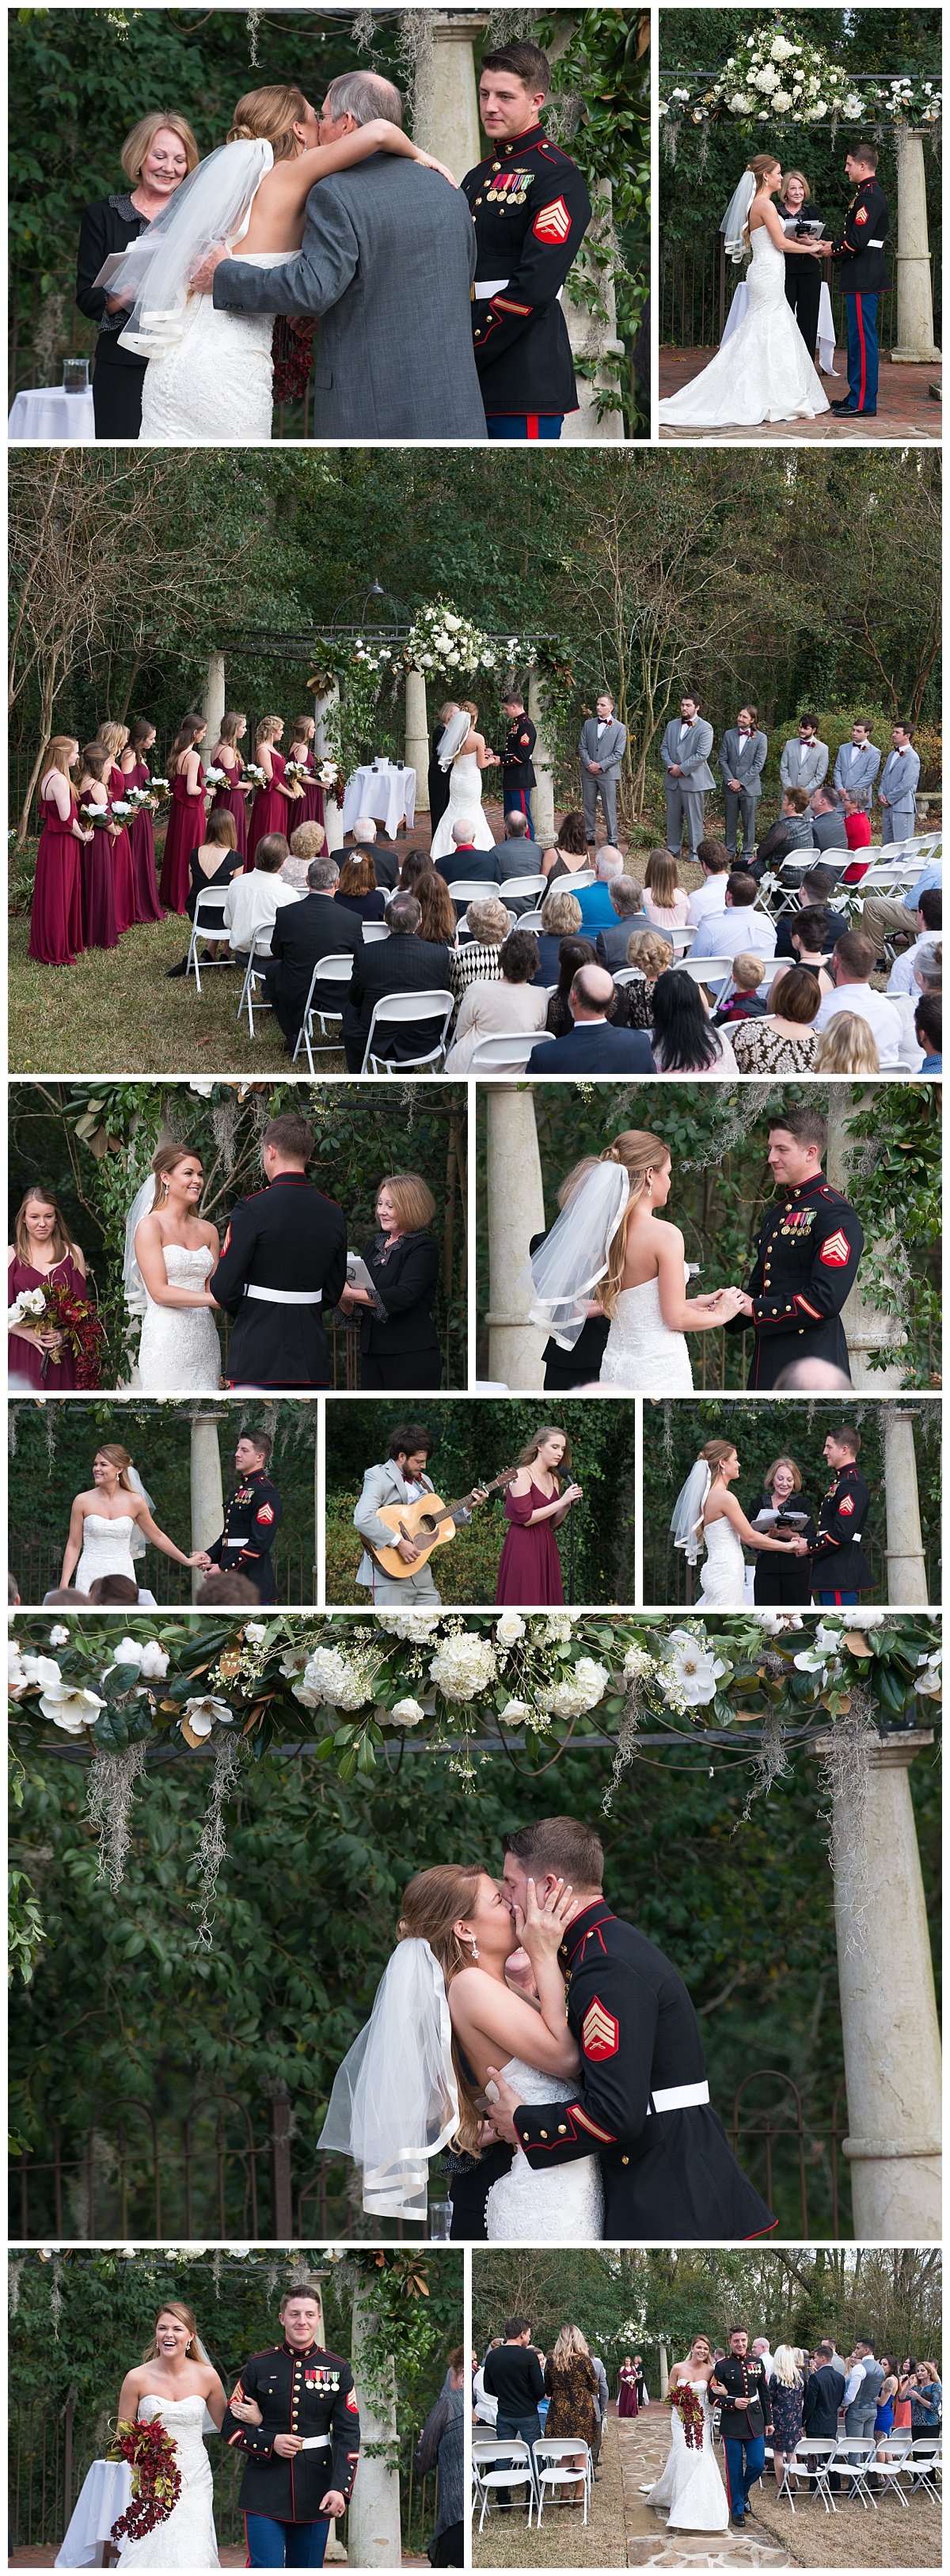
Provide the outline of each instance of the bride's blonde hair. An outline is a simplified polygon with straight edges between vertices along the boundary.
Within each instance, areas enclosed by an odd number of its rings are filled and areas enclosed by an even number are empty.
[[[431,1867],[411,1879],[404,1892],[398,1930],[399,1941],[410,1938],[426,1940],[442,1970],[446,1989],[462,1969],[472,1965],[472,1948],[459,1941],[453,1927],[456,1921],[475,1911],[481,1877],[488,1874],[478,1862],[469,1866],[449,1865]],[[451,2144],[475,2156],[481,2153],[482,2114],[452,2033],[451,2054],[458,2090],[460,2120]]]
[[[749,214],[756,197],[765,190],[765,181],[769,173],[780,167],[778,155],[762,153],[755,156],[746,166],[747,172],[755,177],[756,183],[753,199],[750,203]],[[751,248],[751,235],[748,214],[743,232],[743,239]]]
[[[599,1157],[599,1161],[617,1163],[627,1171],[629,1182],[629,1196],[622,1220],[613,1237],[609,1248],[607,1276],[594,1291],[595,1299],[609,1318],[614,1315],[620,1291],[626,1255],[626,1234],[631,1214],[645,1187],[647,1172],[670,1161],[670,1151],[656,1136],[646,1131],[622,1131]]]
[[[228,143],[246,139],[265,139],[271,142],[275,164],[295,155],[296,139],[293,130],[294,122],[305,122],[309,104],[299,88],[284,84],[261,88],[245,95],[237,102],[227,137]]]
[[[709,1440],[698,1453],[699,1458],[709,1465],[713,1485],[717,1481],[725,1462],[735,1452],[735,1442],[720,1438]]]

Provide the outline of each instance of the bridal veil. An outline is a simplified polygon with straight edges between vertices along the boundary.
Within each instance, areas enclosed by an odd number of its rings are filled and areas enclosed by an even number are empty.
[[[586,1320],[586,1302],[607,1272],[610,1246],[625,1213],[629,1196],[629,1176],[623,1165],[605,1160],[592,1167],[519,1277],[518,1288],[528,1293],[530,1320],[550,1332],[560,1348],[573,1350]]]
[[[369,2215],[426,2220],[429,2160],[450,2140],[459,2119],[458,2089],[451,2054],[451,2022],[442,1970],[426,1940],[411,1938],[399,1943],[378,1987],[370,2019],[353,2044],[336,2075],[325,2122],[318,2143],[323,2151],[344,2153],[362,2167],[362,2206]]]
[[[256,190],[273,165],[272,146],[261,137],[225,145],[210,154],[183,182],[162,214],[133,242],[107,283],[110,295],[132,286],[135,296],[133,309],[119,336],[121,346],[150,360],[183,341],[198,309],[189,285],[192,273],[206,255],[223,241],[232,245],[246,228]]]

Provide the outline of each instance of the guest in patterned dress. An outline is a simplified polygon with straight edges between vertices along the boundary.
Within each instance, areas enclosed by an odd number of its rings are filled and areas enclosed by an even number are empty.
[[[773,2424],[773,2453],[776,2488],[781,2486],[787,2465],[791,2476],[795,2450],[802,2431],[804,2375],[800,2366],[801,2356],[783,2343],[776,2349],[770,2385],[770,2395]]]
[[[559,2439],[575,2436],[593,2452],[596,2434],[594,2400],[597,2393],[597,2380],[585,2338],[576,2326],[566,2325],[560,2330],[553,2352],[545,2364],[544,2379],[550,2402],[545,2428],[545,2438]],[[584,2502],[583,2456],[580,2452],[574,2460],[566,2455],[561,2465],[578,2469],[580,2481],[572,2497],[568,2489],[564,2490],[565,2501]]]
[[[793,1074],[814,1069],[816,1041],[814,1026],[821,1000],[819,983],[806,967],[792,967],[773,985],[770,1000],[773,1016],[764,1021],[749,1020],[732,1028],[732,1045],[736,1064],[741,1074]]]

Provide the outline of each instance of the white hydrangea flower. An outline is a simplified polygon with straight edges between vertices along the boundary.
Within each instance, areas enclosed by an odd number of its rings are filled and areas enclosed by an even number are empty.
[[[557,1644],[569,1642],[572,1635],[573,1624],[569,1612],[550,1613],[539,1633],[539,1643]]]
[[[466,1701],[482,1693],[496,1676],[497,1660],[493,1645],[471,1632],[463,1632],[443,1639],[440,1643],[430,1667],[430,1678],[449,1700]]]
[[[789,59],[793,51],[793,46],[783,35],[779,34],[773,39],[770,50],[773,61],[783,62]]]
[[[534,1714],[529,1704],[516,1698],[511,1698],[500,1713],[502,1723],[512,1727],[528,1722]]]
[[[684,1630],[675,1630],[670,1633],[670,1677],[681,1704],[691,1706],[706,1704],[714,1698],[717,1684],[726,1669],[725,1665],[710,1648]]]
[[[598,1705],[609,1682],[607,1666],[591,1658],[581,1656],[563,1680],[544,1693],[538,1693],[539,1705],[551,1714],[568,1719],[588,1712]]]
[[[114,1650],[113,1665],[124,1664],[133,1665],[137,1670],[140,1668],[143,1649],[129,1637],[124,1637]]]
[[[65,1731],[78,1736],[86,1726],[93,1724],[106,1702],[92,1691],[74,1685],[58,1682],[42,1694],[39,1705],[44,1715]]]
[[[496,1632],[497,1641],[504,1645],[514,1644],[525,1634],[526,1622],[517,1611],[508,1609],[503,1612],[497,1623]]]
[[[777,112],[784,113],[789,109],[792,103],[791,96],[788,92],[780,89],[775,92],[773,99],[773,105]]]
[[[635,1643],[631,1643],[626,1650],[622,1667],[623,1676],[628,1680],[645,1676],[653,1670],[653,1659],[649,1652]]]
[[[437,1630],[442,1616],[441,1611],[425,1611],[418,1607],[392,1616],[379,1615],[378,1625],[404,1642],[421,1645],[428,1643]]]
[[[243,1633],[246,1639],[255,1644],[260,1643],[264,1640],[267,1632],[265,1622],[245,1622]]]
[[[423,1719],[425,1712],[421,1703],[412,1696],[401,1699],[393,1705],[392,1709],[384,1713],[391,1723],[407,1726],[414,1726]]]
[[[209,1736],[215,1723],[224,1724],[233,1724],[233,1715],[227,1702],[212,1695],[196,1695],[186,1699],[180,1723],[187,1723],[192,1733],[202,1739]]]
[[[371,1695],[364,1676],[354,1662],[334,1647],[318,1647],[312,1653],[304,1671],[302,1681],[294,1685],[293,1694],[304,1706],[315,1707],[323,1703],[351,1710],[364,1705]]]
[[[68,1645],[70,1636],[68,1628],[62,1624],[57,1624],[50,1630],[49,1642],[52,1647]]]
[[[737,92],[731,99],[729,103],[731,112],[738,115],[748,112],[751,103],[746,95],[742,92]]]

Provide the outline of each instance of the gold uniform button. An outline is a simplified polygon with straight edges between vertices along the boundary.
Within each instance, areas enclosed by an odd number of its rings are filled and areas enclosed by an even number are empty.
[[[493,161],[491,166],[493,172],[499,172],[501,165],[499,160]]]
[[[547,2141],[548,2133],[542,2129],[539,2134],[542,2141]]]
[[[623,2155],[621,2159],[622,2166],[629,2166],[629,2155]]]
[[[566,2124],[559,2124],[558,2134],[562,2136],[567,2135]]]

